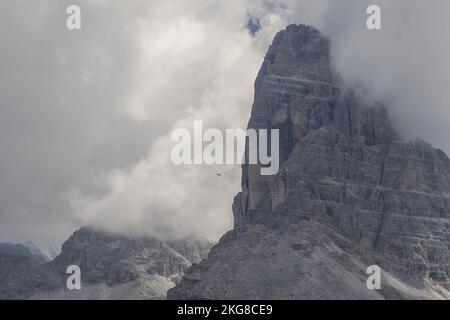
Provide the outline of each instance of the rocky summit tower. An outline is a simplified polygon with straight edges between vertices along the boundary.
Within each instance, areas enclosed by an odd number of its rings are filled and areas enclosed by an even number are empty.
[[[207,259],[192,267],[177,286],[169,291],[169,299],[326,299],[448,299],[450,287],[450,161],[445,153],[422,141],[406,143],[400,142],[390,122],[385,108],[349,90],[342,91],[331,68],[329,41],[314,28],[302,25],[291,25],[276,35],[256,80],[254,103],[248,128],[280,130],[280,171],[274,176],[261,176],[259,165],[244,165],[242,169],[242,191],[234,199],[233,208],[235,227],[223,237],[210,253]],[[367,286],[367,266],[376,265],[383,269],[380,290],[370,290]]]

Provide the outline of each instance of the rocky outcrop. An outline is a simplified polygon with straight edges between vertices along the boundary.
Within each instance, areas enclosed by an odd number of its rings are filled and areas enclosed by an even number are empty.
[[[47,266],[55,269],[63,275],[70,264],[79,266],[83,274],[83,282],[87,284],[104,283],[111,285],[132,281],[148,274],[156,274],[172,279],[175,283],[192,263],[165,243],[154,239],[146,238],[131,238],[85,228],[77,231],[63,244],[61,254]]]
[[[276,176],[261,176],[259,165],[244,165],[242,169],[242,191],[234,199],[233,208],[235,227],[211,252],[207,260],[192,268],[177,287],[169,291],[169,297],[177,299],[189,298],[224,299],[256,298],[271,299],[286,298],[291,299],[448,298],[450,285],[450,161],[445,153],[422,141],[404,143],[399,141],[385,108],[350,90],[342,90],[331,66],[328,40],[312,27],[292,24],[276,36],[255,82],[255,99],[248,128],[280,130],[280,170]],[[379,265],[384,271],[382,291],[370,291],[366,286],[366,265]]]
[[[49,289],[48,284],[47,277],[43,270],[35,264],[29,255],[13,253],[3,254],[0,255],[0,299],[27,299],[34,291]]]
[[[40,251],[31,250],[26,246],[22,244],[0,243],[0,299],[23,299],[29,296],[35,290],[42,290],[48,287],[47,276],[40,266],[47,261]]]

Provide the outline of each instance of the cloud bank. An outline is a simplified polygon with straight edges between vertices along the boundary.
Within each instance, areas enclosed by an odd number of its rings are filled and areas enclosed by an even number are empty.
[[[236,166],[173,166],[170,160],[170,132],[176,128],[191,128],[194,120],[203,120],[206,127],[224,128],[245,128],[253,98],[253,83],[265,53],[275,33],[291,23],[307,23],[317,27],[332,40],[335,67],[349,86],[358,83],[369,89],[370,95],[386,104],[405,140],[419,136],[450,152],[449,100],[450,44],[446,39],[450,24],[445,16],[450,6],[447,1],[376,1],[382,9],[382,31],[368,31],[365,24],[368,1],[290,0],[228,0],[214,1],[200,0],[148,1],[92,0],[74,1],[38,0],[7,0],[0,3],[0,71],[0,146],[0,241],[21,241],[31,239],[44,246],[61,241],[79,225],[92,225],[124,233],[143,234],[165,238],[195,236],[216,239],[232,226],[231,204],[233,196],[240,188],[240,168]],[[65,8],[75,2],[82,8],[82,31],[72,32],[65,28]],[[259,28],[248,30],[249,20],[256,21]]]

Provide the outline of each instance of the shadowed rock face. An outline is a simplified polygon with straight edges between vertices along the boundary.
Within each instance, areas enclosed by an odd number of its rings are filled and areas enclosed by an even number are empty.
[[[0,253],[0,299],[24,299],[28,297],[36,290],[40,290],[47,287],[46,276],[39,267],[28,254],[12,253]]]
[[[29,248],[22,244],[2,243],[0,243],[0,255],[22,255],[27,257],[30,259],[32,263],[37,264],[41,264],[47,262],[46,257],[39,251],[34,251],[32,252]]]
[[[330,65],[329,41],[313,28],[301,25],[291,25],[276,36],[255,82],[255,99],[248,127],[259,129],[280,129],[280,170],[276,176],[261,176],[259,165],[244,165],[242,169],[242,191],[235,197],[233,205],[235,229],[225,236],[211,252],[207,260],[192,268],[177,287],[169,291],[169,298],[258,298],[329,299],[392,298],[447,298],[450,284],[450,160],[443,152],[422,141],[407,143],[399,142],[383,106],[370,102],[354,92],[340,90]],[[384,270],[383,289],[379,291],[367,291],[365,267],[376,263]]]
[[[46,262],[46,259],[41,252],[33,252],[23,244],[0,243],[0,299],[19,299],[26,298],[33,290],[45,288],[48,284],[46,281],[46,276],[41,269],[41,265]]]

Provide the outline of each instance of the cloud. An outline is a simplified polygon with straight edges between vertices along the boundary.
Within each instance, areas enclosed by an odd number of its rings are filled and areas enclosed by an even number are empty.
[[[245,128],[253,98],[253,82],[266,51],[275,33],[289,24],[302,22],[316,26],[332,39],[335,66],[349,85],[358,82],[369,88],[373,97],[385,102],[405,138],[420,136],[449,151],[448,100],[449,49],[445,36],[449,26],[445,15],[450,5],[445,2],[399,1],[381,1],[383,30],[369,32],[365,26],[367,1],[291,0],[152,1],[76,0],[82,10],[82,31],[73,33],[65,28],[65,9],[74,1],[26,0],[8,0],[0,2],[0,37],[2,44],[0,55],[0,146],[0,241],[20,241],[27,238],[45,246],[63,240],[79,225],[89,224],[120,232],[169,237],[194,236],[216,238],[232,226],[231,204],[233,196],[240,188],[240,167],[174,166],[169,159],[172,143],[168,140],[174,128],[191,128],[194,120],[202,120],[207,128]],[[259,29],[252,32],[247,27],[250,21],[258,21]]]
[[[441,0],[426,2],[418,0],[406,1],[357,1],[346,0],[332,2],[319,23],[324,31],[333,41],[333,59],[337,70],[349,85],[362,84],[373,98],[381,101],[387,106],[396,127],[404,140],[414,139],[419,136],[450,153],[450,124],[450,92],[445,88],[449,85],[450,63],[450,44],[447,40],[450,23],[447,13],[450,9],[450,2]],[[366,20],[365,9],[374,2],[381,7],[382,17],[382,30],[370,31],[365,27]]]

